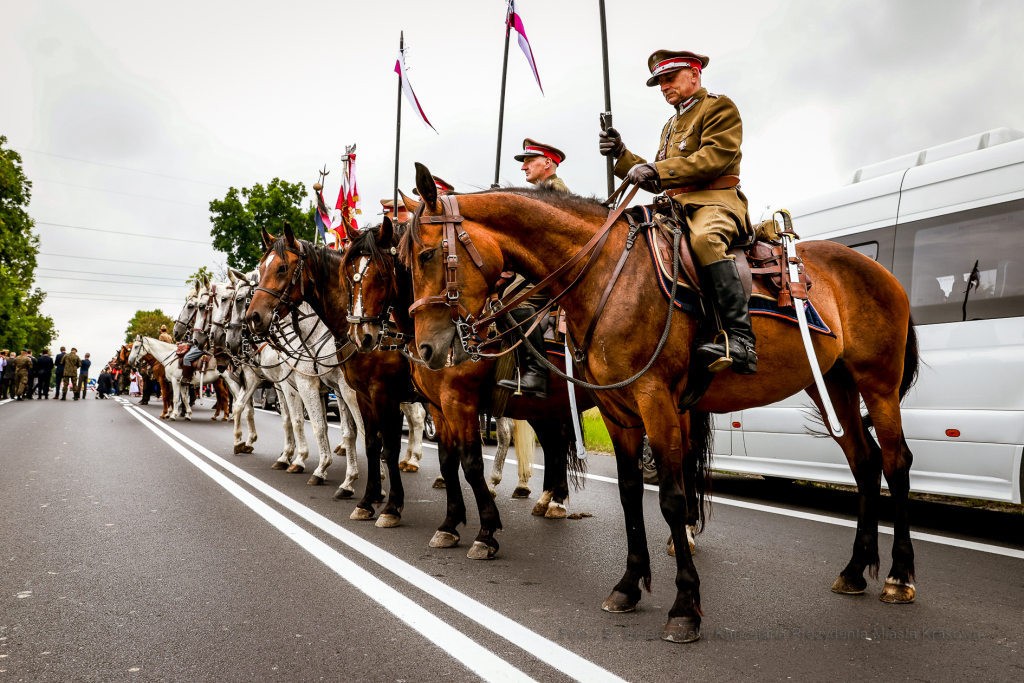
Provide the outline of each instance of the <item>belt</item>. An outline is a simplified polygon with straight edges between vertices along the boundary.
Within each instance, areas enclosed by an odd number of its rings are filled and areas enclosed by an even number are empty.
[[[708,190],[716,190],[732,188],[738,185],[740,181],[739,175],[724,175],[706,183],[685,186],[665,191],[665,195],[671,198],[677,195],[699,191]]]

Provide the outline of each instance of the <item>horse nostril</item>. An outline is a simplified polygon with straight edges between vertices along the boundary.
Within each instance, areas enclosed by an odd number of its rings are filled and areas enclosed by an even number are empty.
[[[260,325],[260,314],[257,312],[251,312],[248,317],[250,324],[255,325]]]
[[[429,362],[432,356],[433,349],[430,344],[423,343],[419,345],[419,350],[420,356],[425,362]]]
[[[373,336],[369,334],[364,334],[362,340],[362,348],[366,349],[370,348],[373,344]]]

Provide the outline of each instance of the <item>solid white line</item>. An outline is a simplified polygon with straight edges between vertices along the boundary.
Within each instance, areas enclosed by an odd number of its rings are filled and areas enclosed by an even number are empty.
[[[149,415],[133,407],[125,406],[126,410],[161,439],[217,483],[276,528],[365,594],[394,614],[425,637],[486,681],[507,681],[530,682],[535,680],[475,642],[333,549],[263,502],[146,421]]]
[[[144,411],[137,412],[271,499],[416,587],[489,630],[502,637],[573,679],[587,683],[603,682],[612,683],[624,683],[622,679],[592,662],[540,635],[506,616],[449,586],[408,563],[354,534],[224,459]]]
[[[13,401],[16,399],[6,399],[1,401],[0,402],[0,406]]]

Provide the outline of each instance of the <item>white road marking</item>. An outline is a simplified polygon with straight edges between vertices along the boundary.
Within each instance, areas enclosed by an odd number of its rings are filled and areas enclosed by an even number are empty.
[[[711,503],[720,503],[724,505],[744,508],[779,515],[856,529],[857,521],[772,506],[714,495]],[[911,531],[910,535],[913,540],[917,540],[967,549],[1020,559],[1024,559],[1024,550],[1011,548],[922,532]],[[619,481],[615,478],[587,473],[585,478],[617,485]],[[894,535],[894,528],[879,524],[879,533]],[[506,467],[518,465],[515,459],[508,458],[505,462]],[[658,492],[658,486],[644,484],[645,489]],[[436,445],[424,441],[423,446],[437,449]],[[534,464],[535,468],[543,470],[544,465]],[[494,460],[493,456],[484,455],[485,459]],[[408,443],[408,439],[402,439],[403,443]],[[341,428],[336,425],[328,425],[332,427]]]
[[[486,681],[508,681],[531,682],[532,678],[486,649],[353,562],[275,510],[149,423],[146,418],[154,419],[146,413],[133,407],[126,406],[126,410],[162,440],[222,487],[276,528],[365,594],[397,616],[432,642]],[[222,466],[232,470],[238,469],[207,451],[206,456]],[[164,425],[156,423],[187,443],[191,441]],[[286,496],[278,496],[299,507],[303,507]],[[197,444],[189,443],[193,448],[203,451]],[[234,474],[245,474],[238,470]]]
[[[130,411],[144,417],[269,498],[419,589],[573,679],[584,682],[624,683],[622,679],[592,662],[546,638],[491,608],[449,586],[417,568],[354,534],[224,459],[144,411],[136,409]],[[205,472],[223,476],[214,469],[206,466]],[[186,456],[191,460],[196,457],[190,453]],[[343,578],[350,579],[350,575],[346,573]],[[478,648],[475,641],[468,641]],[[499,659],[506,666],[511,666]]]
[[[0,402],[0,406],[13,401],[16,399],[6,399],[1,401]]]

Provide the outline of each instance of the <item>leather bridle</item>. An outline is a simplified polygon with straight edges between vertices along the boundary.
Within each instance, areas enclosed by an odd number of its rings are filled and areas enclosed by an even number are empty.
[[[360,315],[356,316],[351,314],[355,309],[355,289],[358,284],[358,301],[366,301],[363,288],[369,267],[374,258],[370,254],[356,256],[352,255],[352,259],[363,257],[367,260],[360,269],[349,279],[346,272],[346,282],[349,295],[348,313],[346,319],[351,325],[366,324],[373,324],[378,325],[380,329],[376,337],[374,349],[384,351],[404,350],[415,336],[390,329],[394,307],[392,300],[396,295],[396,287],[394,282],[390,288],[381,313],[375,316]],[[393,262],[397,252],[397,247],[391,246],[386,253],[390,255]],[[397,281],[397,264],[394,264],[394,277]],[[384,339],[390,339],[396,343],[384,344]]]
[[[274,309],[276,316],[278,308],[282,305],[290,312],[297,310],[297,305],[291,301],[295,287],[299,286],[300,294],[304,299],[305,293],[305,281],[302,275],[306,268],[307,255],[301,240],[296,240],[298,250],[287,245],[283,247],[286,252],[294,254],[298,257],[293,269],[288,285],[282,290],[273,290],[261,285],[255,287],[255,291],[266,293],[278,300],[279,304]]]

